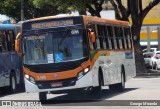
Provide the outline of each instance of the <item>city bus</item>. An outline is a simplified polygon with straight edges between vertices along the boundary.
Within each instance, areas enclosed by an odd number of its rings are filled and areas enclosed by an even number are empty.
[[[11,93],[15,92],[17,88],[17,86],[20,82],[20,69],[19,58],[17,52],[15,50],[15,41],[17,33],[21,32],[20,31],[20,24],[19,26],[14,24],[0,24],[0,91],[3,92],[9,91]]]
[[[39,93],[39,100],[47,100],[47,93],[65,92],[69,93],[78,90],[84,89],[88,89],[90,94],[94,94],[95,97],[100,98],[102,95],[102,86],[108,86],[112,90],[123,91],[125,87],[125,82],[136,75],[135,70],[134,47],[133,48],[132,36],[130,30],[130,26],[128,22],[100,18],[89,16],[48,16],[50,17],[45,17],[28,20],[22,23],[22,33],[19,33],[16,38],[16,49],[17,53],[23,57],[23,67],[25,86],[26,92],[35,92]]]

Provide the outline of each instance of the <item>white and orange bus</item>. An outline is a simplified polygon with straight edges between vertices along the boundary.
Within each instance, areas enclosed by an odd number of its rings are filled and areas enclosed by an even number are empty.
[[[123,91],[125,86],[125,82],[136,75],[135,70],[135,64],[133,46],[132,41],[132,37],[130,31],[130,26],[128,22],[113,20],[104,19],[90,16],[52,16],[48,17],[44,17],[35,19],[28,20],[22,23],[22,36],[20,33],[17,37],[16,44],[16,48],[17,52],[23,56],[23,67],[25,84],[26,92],[39,92],[39,100],[46,100],[48,92],[54,93],[55,92],[63,92],[78,89],[78,90],[86,88],[91,89],[91,92],[94,92],[94,96],[101,97],[102,90],[102,86],[109,86],[110,89],[115,89],[119,91]],[[21,52],[20,48],[24,49]]]

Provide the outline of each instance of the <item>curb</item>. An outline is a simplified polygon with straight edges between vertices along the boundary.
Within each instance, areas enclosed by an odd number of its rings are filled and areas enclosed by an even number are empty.
[[[160,77],[160,72],[153,72],[149,73],[138,73],[137,72],[136,77],[140,77],[151,78]]]

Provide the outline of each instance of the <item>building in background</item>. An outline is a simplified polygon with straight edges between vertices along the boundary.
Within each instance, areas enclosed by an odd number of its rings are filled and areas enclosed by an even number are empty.
[[[147,48],[148,45],[148,48],[153,47],[159,48],[158,47],[158,45],[159,45],[158,42],[159,39],[158,38],[158,29],[160,26],[160,3],[154,7],[152,8],[154,9],[151,9],[145,18],[143,22],[143,24],[141,30],[140,39],[140,43],[142,47],[143,48]],[[147,6],[148,6],[151,1],[154,1],[152,0],[142,0],[142,5],[143,9]],[[122,0],[123,4],[127,4],[127,0]],[[148,35],[147,33],[148,30]]]
[[[153,10],[152,8],[148,14],[147,14],[146,18],[160,18],[160,3],[154,7],[153,6]],[[147,6],[148,6],[151,1],[154,1],[152,0],[142,0],[142,3],[143,9]],[[122,2],[125,6],[125,8],[127,4],[127,0],[122,0]]]

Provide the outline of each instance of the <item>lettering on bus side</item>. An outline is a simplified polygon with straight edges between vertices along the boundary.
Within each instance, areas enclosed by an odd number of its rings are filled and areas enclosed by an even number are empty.
[[[53,21],[49,22],[37,23],[32,24],[31,27],[33,29],[39,29],[44,28],[55,27],[62,26],[73,25],[73,23],[74,25],[73,20],[62,20],[60,21]]]

